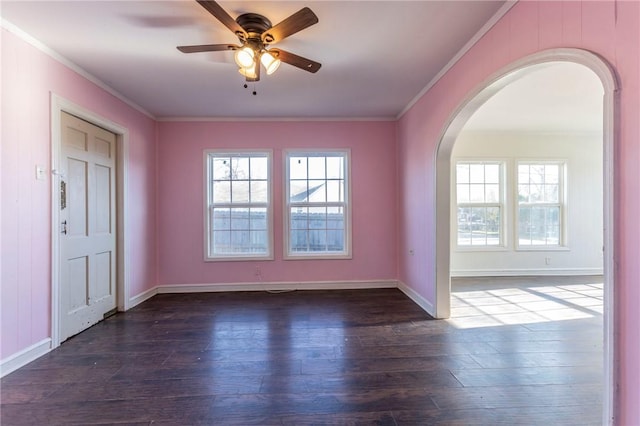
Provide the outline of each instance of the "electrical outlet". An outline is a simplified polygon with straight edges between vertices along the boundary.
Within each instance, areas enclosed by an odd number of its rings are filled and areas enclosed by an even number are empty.
[[[261,269],[260,267],[256,267],[255,270],[254,275],[258,277],[261,276]]]
[[[551,258],[549,257],[545,257],[545,263],[546,265],[550,265],[551,263]]]

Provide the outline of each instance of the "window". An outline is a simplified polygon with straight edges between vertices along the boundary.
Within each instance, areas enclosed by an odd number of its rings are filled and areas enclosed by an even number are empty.
[[[564,164],[556,162],[552,163],[539,163],[519,162],[517,167],[518,221],[518,236],[517,240],[520,247],[551,246],[560,246],[562,242],[563,192],[564,178]]]
[[[503,245],[503,187],[503,162],[468,162],[460,161],[456,165],[457,230],[457,246],[462,247],[476,247],[499,246]]]
[[[288,152],[285,159],[286,179],[285,195],[286,193],[285,250],[285,258],[289,259],[314,257],[331,258],[351,258],[350,243],[349,182],[349,151],[331,151],[329,152]]]
[[[216,151],[205,151],[206,180],[205,213],[206,223],[205,260],[229,260],[272,259],[271,198],[271,151],[249,152]]]

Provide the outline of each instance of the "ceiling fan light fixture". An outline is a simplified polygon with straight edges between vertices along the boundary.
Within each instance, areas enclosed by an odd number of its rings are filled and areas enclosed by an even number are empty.
[[[257,74],[255,71],[255,67],[245,68],[241,67],[240,69],[239,67],[239,73],[245,77],[251,80],[255,79],[257,78]]]
[[[242,68],[252,68],[255,63],[255,53],[253,49],[248,46],[246,46],[237,50],[234,56],[235,62]]]
[[[276,58],[272,54],[267,51],[264,51],[261,56],[260,60],[262,64],[266,69],[267,75],[271,75],[277,70],[281,63],[281,60]]]

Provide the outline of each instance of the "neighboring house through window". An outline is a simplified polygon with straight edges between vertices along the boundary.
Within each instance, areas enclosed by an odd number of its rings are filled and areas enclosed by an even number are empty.
[[[271,189],[271,151],[240,151],[206,150],[205,155],[206,180],[205,209],[205,260],[228,260],[273,259]]]

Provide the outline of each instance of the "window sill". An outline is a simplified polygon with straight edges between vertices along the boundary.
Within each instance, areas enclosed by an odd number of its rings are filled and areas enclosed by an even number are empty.
[[[229,256],[209,257],[205,257],[204,262],[223,262],[246,261],[273,261],[274,257],[271,255],[267,255],[265,256]]]
[[[352,259],[352,254],[331,254],[286,254],[283,256],[283,260],[348,260]]]
[[[572,250],[568,247],[564,246],[529,246],[531,247],[525,246],[519,246],[515,248],[515,251],[530,252],[535,252],[533,251],[539,252],[543,251],[556,252],[567,252]]]
[[[466,247],[456,247],[453,251],[463,253],[468,252],[505,252],[510,250],[504,246],[472,246]]]

